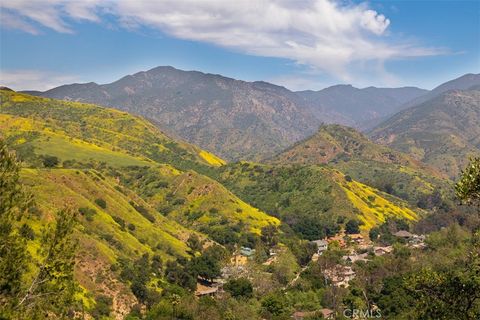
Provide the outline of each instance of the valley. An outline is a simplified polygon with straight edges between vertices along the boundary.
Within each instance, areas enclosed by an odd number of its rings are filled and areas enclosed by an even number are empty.
[[[393,309],[389,297],[414,288],[424,267],[419,261],[429,261],[428,266],[440,272],[446,254],[459,266],[466,262],[459,257],[470,248],[468,232],[480,223],[473,207],[460,205],[455,195],[455,178],[468,163],[468,156],[478,156],[477,133],[479,98],[477,88],[449,91],[421,104],[399,112],[366,134],[340,124],[321,124],[316,132],[306,109],[289,119],[288,139],[280,132],[264,135],[268,127],[259,124],[262,118],[246,111],[254,121],[242,124],[251,135],[238,131],[243,138],[256,140],[259,144],[251,147],[247,139],[232,144],[230,138],[215,146],[207,145],[209,150],[221,150],[228,160],[194,145],[203,134],[201,129],[188,142],[166,132],[174,133],[163,113],[148,113],[146,118],[130,114],[131,107],[115,109],[77,101],[98,101],[104,105],[118,104],[120,100],[100,100],[104,95],[96,85],[88,84],[75,88],[71,86],[33,95],[1,89],[0,128],[2,143],[15,154],[21,188],[34,200],[14,223],[27,248],[25,282],[32,281],[34,274],[42,270],[44,234],[49,226],[59,224],[66,211],[74,216],[75,224],[70,236],[76,245],[70,284],[75,295],[62,291],[75,304],[58,304],[58,308],[92,319],[168,319],[175,314],[182,319],[196,319],[195,313],[209,314],[216,319],[282,319],[301,313],[316,316],[336,313],[349,302],[364,305],[365,299],[388,316],[405,315],[407,308]],[[294,99],[291,92],[265,83],[241,83],[269,96],[267,105],[257,100],[265,109],[281,92]],[[178,71],[162,69],[121,79],[133,85]],[[70,89],[67,101],[41,96],[61,96]],[[408,279],[395,289],[392,284],[400,281],[399,273]],[[1,162],[6,164],[10,153],[4,149]],[[409,99],[417,99],[422,92],[413,90]],[[283,111],[295,106],[284,99]],[[142,102],[130,99],[129,106],[141,106]],[[80,97],[87,88],[92,98]],[[217,85],[225,79],[212,76]],[[289,125],[303,128],[290,131]],[[193,79],[183,85],[190,88]],[[395,108],[406,102],[398,100]],[[246,308],[244,301],[254,303]]]

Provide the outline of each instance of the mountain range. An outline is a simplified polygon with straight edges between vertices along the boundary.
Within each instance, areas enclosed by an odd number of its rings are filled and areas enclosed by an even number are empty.
[[[467,163],[469,158],[480,154],[480,86],[475,86],[468,90],[450,90],[415,106],[407,109],[393,116],[381,124],[369,133],[374,140],[411,155],[415,158],[439,169],[453,178],[457,176]]]
[[[147,71],[130,75],[112,83],[101,85],[94,83],[64,85],[44,92],[28,92],[36,95],[65,100],[93,103],[104,106],[112,107],[146,117],[172,136],[184,139],[216,154],[227,160],[257,160],[268,158],[314,133],[322,123],[337,123],[365,129],[373,127],[390,116],[409,107],[412,102],[431,98],[448,89],[463,89],[480,83],[479,76],[470,74],[456,79],[429,91],[413,87],[395,88],[380,88],[370,87],[363,89],[358,89],[348,85],[338,85],[318,91],[305,91],[293,92],[283,87],[264,82],[247,82],[195,71],[184,71],[169,67],[158,67]]]

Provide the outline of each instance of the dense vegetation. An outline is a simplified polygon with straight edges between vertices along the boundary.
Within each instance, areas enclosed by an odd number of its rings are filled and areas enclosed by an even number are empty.
[[[326,161],[299,163],[297,154],[276,163],[260,164],[245,162],[226,164],[220,159],[196,147],[169,138],[146,121],[124,113],[91,105],[37,98],[2,90],[0,112],[0,318],[11,319],[78,318],[143,320],[148,319],[290,319],[295,311],[306,312],[311,319],[320,319],[319,309],[329,308],[341,319],[348,308],[378,312],[387,319],[473,319],[480,314],[480,273],[479,159],[472,159],[454,188],[453,183],[425,166],[385,147],[376,147],[364,137],[342,127],[328,127],[329,136],[338,140],[344,137],[342,151]],[[338,267],[351,267],[356,276],[347,286],[335,286],[327,273]],[[345,247],[338,241],[331,241],[323,255],[317,256],[317,245],[309,241],[336,235],[345,231]],[[426,235],[424,246],[418,247],[395,235],[400,230]],[[365,248],[355,244],[352,237],[358,233],[374,242]],[[367,262],[347,260],[352,250],[366,257]],[[373,249],[378,246],[391,246],[391,253],[378,256]],[[202,295],[200,290],[214,290],[214,296]],[[217,291],[214,286],[222,283],[224,288]]]

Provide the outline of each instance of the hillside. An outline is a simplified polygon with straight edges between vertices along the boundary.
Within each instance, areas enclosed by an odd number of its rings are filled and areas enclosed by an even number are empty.
[[[404,104],[429,92],[413,87],[391,88],[379,88],[371,87],[360,89],[347,85],[334,86],[318,91],[303,91],[293,92],[283,87],[261,81],[253,82],[241,81],[221,76],[193,71],[184,71],[169,67],[158,67],[148,71],[126,76],[117,81],[102,85],[91,83],[65,85],[37,94],[47,97],[65,100],[88,102],[115,108],[146,117],[170,134],[184,139],[229,160],[258,160],[272,155],[313,133],[321,123],[338,123],[363,128],[370,128],[378,122],[400,110]]]
[[[469,157],[480,153],[480,90],[475,90],[457,91],[459,90],[450,91],[416,106],[401,112],[381,124],[369,133],[372,139],[408,154],[438,169],[451,177],[456,177],[460,171],[467,163]]]
[[[86,169],[22,169],[21,178],[28,191],[35,195],[35,206],[25,223],[32,228],[38,240],[48,222],[52,222],[55,218],[54,213],[68,206],[77,212],[79,222],[74,236],[79,242],[75,272],[76,279],[85,291],[83,298],[87,308],[93,307],[98,296],[106,294],[113,299],[115,316],[125,315],[137,301],[126,283],[120,280],[120,270],[115,271],[114,267],[122,260],[132,261],[147,253],[151,256],[158,255],[164,261],[187,255],[188,248],[185,243],[192,231],[184,228],[180,225],[161,216],[137,195],[127,189],[121,188],[115,180],[104,176],[96,170]],[[38,241],[29,245],[30,253],[35,257]],[[106,204],[103,208],[98,204],[98,199],[104,200]],[[143,208],[141,213],[137,208]]]
[[[192,71],[187,72],[168,67],[158,67],[147,71],[130,75],[110,84],[100,85],[93,83],[66,85],[42,93],[43,96],[67,100],[88,102],[111,107],[137,114],[152,120],[162,128],[173,134],[213,152],[229,160],[242,158],[255,159],[277,152],[312,132],[317,127],[317,121],[295,103],[295,95],[287,89],[262,82],[246,82],[215,75]]]
[[[382,223],[388,216],[411,220],[415,220],[419,218],[423,211],[409,205],[403,200],[365,185],[346,176],[337,170],[326,167],[314,166],[264,165],[244,162],[243,163],[231,164],[221,167],[219,179],[224,185],[245,200],[264,211],[278,217],[302,237],[311,240],[334,234],[348,219],[357,219],[363,222],[362,229],[367,230],[373,226]]]
[[[406,103],[401,108],[402,110],[411,107],[421,104],[442,94],[452,90],[468,90],[476,86],[480,86],[480,74],[475,74],[469,73],[452,80],[446,82],[436,87],[429,92],[421,96]]]
[[[310,165],[327,164],[363,183],[408,201],[412,206],[418,206],[420,202],[431,196],[435,190],[440,191],[445,198],[451,200],[450,192],[451,182],[446,180],[442,174],[405,154],[388,147],[372,142],[363,134],[352,128],[336,125],[323,125],[316,134],[298,143],[268,161],[277,164],[291,164]]]
[[[24,223],[30,226],[37,237],[29,243],[31,254],[35,256],[43,228],[55,219],[55,213],[66,207],[77,213],[79,222],[74,236],[79,242],[78,256],[75,271],[75,278],[84,290],[82,297],[85,308],[90,311],[104,295],[112,299],[113,316],[118,319],[123,318],[138,301],[122,272],[144,254],[148,254],[151,261],[156,256],[163,262],[188,256],[187,239],[194,233],[202,239],[212,239],[227,245],[230,240],[239,241],[242,236],[252,234],[258,235],[261,228],[270,224],[278,225],[279,221],[239,199],[217,182],[194,170],[207,171],[224,164],[221,159],[194,146],[169,138],[145,120],[122,112],[92,105],[35,97],[1,90],[0,135],[17,154],[24,167],[21,171],[21,181],[29,192],[34,195],[35,206]],[[160,273],[149,286],[149,290],[160,291],[167,285]]]
[[[63,160],[70,160],[71,153],[68,145],[74,145],[78,152],[75,160],[85,161],[91,158],[97,159],[113,164],[123,158],[119,164],[139,164],[138,160],[145,162],[147,158],[158,162],[175,163],[176,166],[187,167],[206,167],[224,164],[222,160],[192,145],[170,138],[150,123],[140,118],[126,113],[89,104],[82,104],[31,96],[11,91],[2,90],[0,107],[2,131],[10,131],[9,139],[13,142],[18,141],[22,142],[21,150],[26,153],[35,152],[30,144],[33,140],[39,152],[60,152],[64,156]],[[67,137],[70,142],[65,144]]]
[[[383,88],[369,87],[361,89],[348,85],[335,85],[319,91],[300,91],[296,92],[301,98],[306,108],[321,121],[329,123],[337,123],[362,128],[370,128],[382,119],[391,115],[401,110],[403,105],[408,102],[426,94],[429,91],[413,87],[391,88]]]

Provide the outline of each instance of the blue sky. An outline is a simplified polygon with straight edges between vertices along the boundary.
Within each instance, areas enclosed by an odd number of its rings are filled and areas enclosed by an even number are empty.
[[[316,90],[339,83],[349,83],[359,87],[374,86],[386,87],[412,85],[430,89],[439,84],[469,72],[480,73],[480,1],[372,1],[368,2],[321,0],[289,1],[258,0],[222,1],[165,0],[161,1],[103,0],[76,1],[56,0],[2,0],[0,14],[0,54],[1,84],[10,86],[14,89],[36,89],[43,90],[65,83],[94,81],[98,83],[111,82],[125,75],[163,65],[170,65],[180,69],[216,73],[243,80],[263,80],[282,85],[294,90],[309,89]]]

